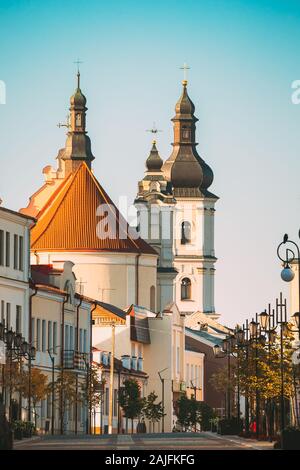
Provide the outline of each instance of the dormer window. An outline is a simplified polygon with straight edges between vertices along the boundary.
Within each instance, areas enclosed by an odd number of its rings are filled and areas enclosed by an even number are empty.
[[[181,243],[182,245],[187,244],[191,242],[191,226],[190,222],[184,221],[181,225]]]

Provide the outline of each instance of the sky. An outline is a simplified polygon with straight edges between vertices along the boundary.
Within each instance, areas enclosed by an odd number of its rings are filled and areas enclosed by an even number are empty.
[[[43,183],[42,168],[49,164],[54,164],[58,149],[65,145],[65,129],[56,126],[66,119],[70,97],[76,86],[76,59],[81,59],[81,87],[88,100],[87,126],[95,159],[93,166],[95,175],[117,205],[121,196],[126,196],[130,204],[137,193],[137,181],[143,178],[145,161],[149,153],[152,137],[147,131],[154,123],[164,132],[158,133],[158,150],[165,160],[170,154],[173,135],[171,119],[174,114],[174,106],[181,93],[182,71],[180,67],[185,62],[190,66],[188,92],[196,107],[198,152],[213,169],[215,177],[211,190],[220,197],[215,212],[216,282],[216,311],[221,314],[221,321],[230,325],[241,322],[261,311],[283,291],[288,296],[288,289],[280,279],[280,264],[275,253],[285,231],[296,240],[299,226],[300,187],[298,183],[300,171],[300,106],[292,102],[292,83],[300,78],[300,2],[285,0],[218,0],[153,1],[120,0],[52,1],[27,0],[0,0],[0,80],[6,84],[6,104],[0,104],[0,194],[4,206],[17,210],[26,206],[30,195]]]

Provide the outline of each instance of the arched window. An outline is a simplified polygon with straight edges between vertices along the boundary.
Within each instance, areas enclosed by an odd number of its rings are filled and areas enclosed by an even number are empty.
[[[183,278],[181,282],[181,300],[187,300],[191,299],[191,280],[188,278]]]
[[[153,312],[155,312],[156,299],[155,297],[156,295],[155,290],[155,286],[151,286],[150,289],[150,310]]]
[[[191,226],[190,222],[184,221],[181,225],[181,244],[185,244],[190,243],[191,239]]]

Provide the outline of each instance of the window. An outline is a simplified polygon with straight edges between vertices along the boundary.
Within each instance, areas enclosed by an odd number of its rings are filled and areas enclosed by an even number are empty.
[[[10,233],[8,232],[6,232],[6,267],[9,267],[10,265]]]
[[[45,352],[46,350],[46,320],[42,320],[42,351]]]
[[[155,299],[156,301],[155,296],[155,286],[151,286],[150,289],[150,309],[153,313],[155,310],[155,303],[156,305]]]
[[[73,339],[74,341],[73,330],[73,326],[70,326],[70,350],[73,350],[74,348]]]
[[[76,127],[81,127],[81,115],[82,114],[78,113],[76,115]]]
[[[18,235],[15,234],[14,237],[14,261],[13,263],[14,269],[18,269]]]
[[[65,325],[65,341],[64,348],[65,350],[69,350],[69,325]]]
[[[113,407],[113,416],[115,416],[116,417],[118,413],[118,390],[116,389],[114,389]]]
[[[8,329],[11,329],[12,325],[11,324],[11,305],[12,304],[8,303],[6,305],[6,325]]]
[[[177,368],[177,374],[180,374],[180,349],[178,345],[177,347],[177,354],[176,358]]]
[[[54,322],[53,325],[53,353],[56,354],[57,342],[57,322]]]
[[[18,305],[16,307],[16,331],[17,333],[21,333],[22,329],[22,323],[21,319],[22,307]]]
[[[24,246],[23,237],[21,236],[19,236],[19,265],[18,267],[20,271],[23,271],[24,267],[24,255],[23,257],[24,250]]]
[[[36,350],[39,351],[40,351],[40,345],[41,347],[40,340],[40,319],[37,319],[36,322]]]
[[[35,320],[36,319],[32,318],[31,323],[31,333],[32,343],[36,348],[35,339]]]
[[[46,404],[46,400],[44,399],[42,400],[41,401],[41,419],[44,419],[45,418]]]
[[[3,266],[4,264],[4,231],[2,230],[0,230],[0,265]]]
[[[191,299],[191,282],[189,278],[183,278],[181,282],[181,300],[187,300]]]
[[[105,389],[105,415],[108,415],[109,413],[109,389],[107,386]]]
[[[83,332],[82,328],[80,328],[79,337],[79,351],[82,352],[83,352]]]
[[[52,336],[52,321],[48,321],[48,349],[51,350],[52,350],[53,345],[52,344],[53,341]]]
[[[4,323],[5,323],[5,304],[4,300],[1,300],[1,322]]]
[[[87,332],[84,328],[83,337],[83,352],[86,353],[87,351]]]
[[[190,136],[190,130],[188,129],[184,126],[183,125],[182,132],[182,139],[185,140],[189,140]]]
[[[181,244],[187,244],[191,242],[191,226],[190,222],[184,221],[181,225]]]

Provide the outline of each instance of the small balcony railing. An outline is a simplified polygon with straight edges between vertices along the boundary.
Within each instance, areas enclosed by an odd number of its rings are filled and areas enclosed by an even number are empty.
[[[88,354],[77,351],[71,350],[65,350],[64,353],[64,368],[67,369],[85,370],[87,368],[88,360]]]

